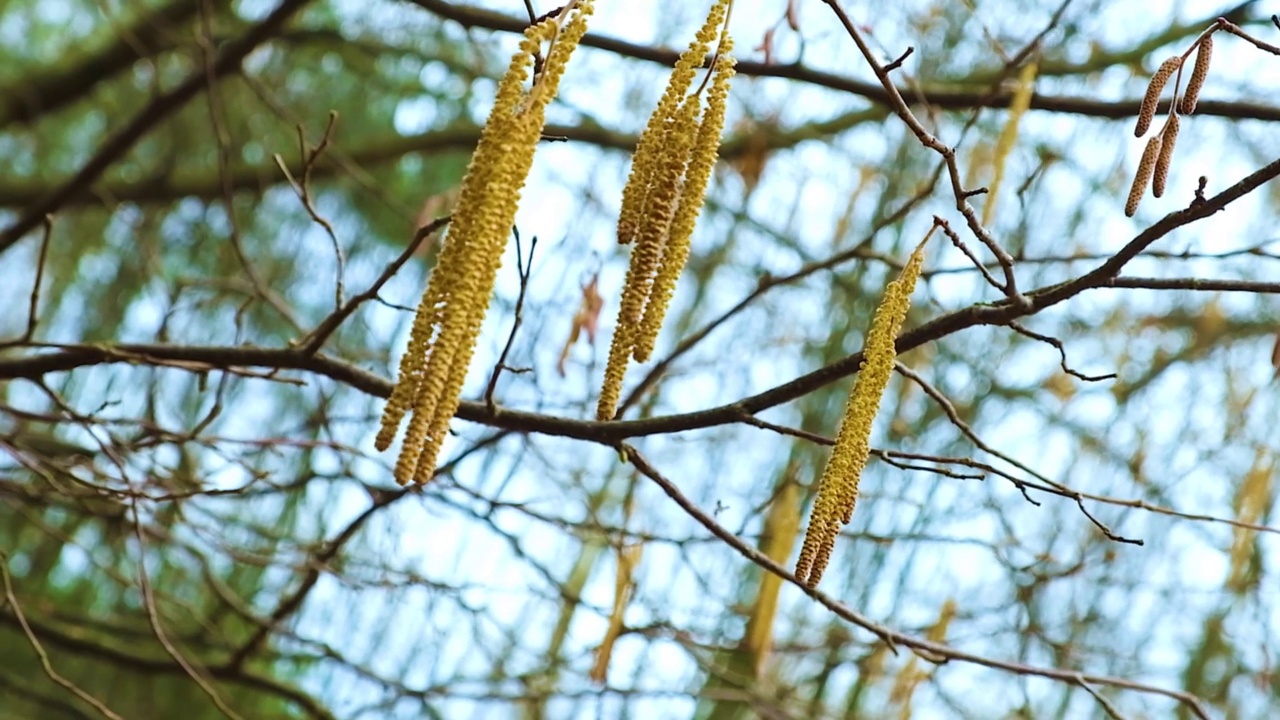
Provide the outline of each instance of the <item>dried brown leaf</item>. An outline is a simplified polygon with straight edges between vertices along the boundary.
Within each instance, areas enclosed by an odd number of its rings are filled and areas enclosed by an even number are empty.
[[[594,273],[582,287],[580,305],[572,321],[570,333],[563,346],[557,362],[557,372],[563,378],[566,374],[566,364],[573,346],[584,332],[590,345],[594,346],[599,323],[599,318],[603,305],[603,299],[598,290],[598,273]]]

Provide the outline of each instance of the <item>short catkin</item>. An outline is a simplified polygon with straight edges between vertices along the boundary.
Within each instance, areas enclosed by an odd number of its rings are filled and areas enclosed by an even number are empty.
[[[1166,185],[1172,155],[1179,130],[1179,115],[1173,114],[1169,116],[1161,135],[1161,144],[1154,170],[1154,175],[1152,183],[1153,195],[1158,198],[1163,195]]]
[[[1141,137],[1146,134],[1154,118],[1162,92],[1169,80],[1181,65],[1182,61],[1181,56],[1173,56],[1164,61],[1152,77],[1141,104],[1137,125],[1135,129],[1135,137]]]
[[[1161,146],[1161,137],[1157,135],[1150,138],[1144,151],[1127,200],[1125,211],[1126,216],[1131,217],[1135,214],[1143,194],[1151,181]]]
[[[1201,40],[1198,46],[1194,65],[1192,73],[1179,107],[1180,114],[1193,114],[1196,108],[1199,95],[1206,78],[1212,56],[1213,46],[1212,36],[1208,35]]]

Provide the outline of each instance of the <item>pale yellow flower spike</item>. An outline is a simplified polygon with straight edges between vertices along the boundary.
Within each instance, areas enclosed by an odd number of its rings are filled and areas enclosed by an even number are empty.
[[[658,327],[650,327],[645,321],[649,316],[655,283],[667,251],[672,222],[683,193],[684,178],[698,132],[698,112],[700,108],[700,97],[692,96],[681,106],[659,164],[645,216],[645,224],[640,230],[639,238],[632,256],[633,260],[642,263],[635,278],[637,295],[641,300],[640,304],[628,308],[628,313],[619,315],[618,324],[625,324],[630,328],[632,351],[637,362],[646,359],[653,346]]]
[[[641,324],[662,256],[664,239],[670,227],[681,182],[697,131],[696,119],[700,99],[693,97],[686,100],[674,122],[682,128],[682,132],[673,133],[662,155],[655,158],[657,183],[650,194],[648,209],[635,246],[632,250],[628,272],[626,276],[605,373],[605,381],[597,409],[597,419],[612,420],[615,413],[628,360],[643,340],[644,329]]]
[[[796,568],[797,578],[811,588],[817,585],[828,563],[840,528],[851,520],[857,500],[860,477],[870,453],[869,440],[873,423],[880,401],[891,375],[896,357],[896,340],[910,305],[910,298],[922,268],[924,247],[936,228],[935,224],[911,255],[899,278],[888,285],[880,305],[875,312],[864,346],[864,360],[849,398],[834,447],[820,481],[808,528]]]
[[[586,22],[593,9],[592,0],[580,0],[565,7],[558,19],[549,19],[530,28],[499,85],[495,102],[467,171],[442,253],[418,310],[407,355],[402,359],[399,379],[387,406],[377,441],[381,449],[389,445],[404,414],[411,409],[413,413],[394,475],[400,484],[429,481],[449,423],[458,406],[463,383],[488,306],[507,237],[514,222],[521,189],[527,177],[544,123],[546,106],[555,95],[567,60],[586,30]],[[536,51],[549,39],[552,43],[542,72],[528,93],[523,89]]]
[[[663,155],[675,116],[710,48],[711,43],[716,40],[731,5],[731,0],[717,0],[695,39],[681,55],[671,75],[663,95],[640,137],[633,158],[633,166],[623,193],[617,231],[618,243],[630,244],[647,221],[647,207],[659,164],[659,157]]]
[[[434,468],[419,466],[434,463],[434,455],[426,451],[429,445],[437,447],[447,427],[441,428],[436,418],[437,407],[444,396],[458,350],[465,334],[465,307],[479,302],[480,266],[487,243],[499,228],[495,200],[508,191],[501,179],[502,148],[509,143],[515,124],[514,113],[523,95],[523,83],[527,79],[537,41],[527,36],[499,85],[494,105],[466,173],[442,252],[419,309],[419,315],[429,314],[439,325],[423,368],[403,448],[395,466],[394,475],[398,483],[425,482]],[[539,27],[528,30],[530,36],[539,31]]]
[[[697,115],[700,105],[699,93],[686,97],[711,45],[717,38],[730,43],[725,26],[733,0],[717,0],[693,42],[678,60],[663,95],[638,142],[631,172],[624,190],[618,225],[618,241],[625,244],[637,239],[626,278],[596,414],[599,420],[612,420],[615,414],[629,357],[648,358],[670,294],[655,308],[648,308],[660,268],[684,256],[677,264],[682,268],[688,249],[664,252],[674,217],[683,205],[682,187],[686,187],[690,155],[700,136]],[[697,206],[706,189],[703,181]],[[697,210],[692,211],[696,223]]]
[[[994,175],[987,194],[981,221],[983,225],[989,225],[994,217],[994,212],[1003,178],[1007,159],[1018,137],[1020,121],[1029,108],[1033,93],[1038,66],[1037,61],[1032,58],[1022,69],[1019,75],[1017,87],[1012,97],[1006,122],[997,141],[993,157]]]
[[[586,30],[586,16],[591,10],[590,3],[583,3],[578,14],[562,28],[552,19],[529,31],[530,53],[541,41],[550,40],[552,44],[542,71],[530,93],[524,98],[509,131],[495,147],[498,157],[493,162],[494,176],[491,182],[508,192],[490,192],[495,211],[486,230],[489,243],[478,256],[474,257],[469,268],[479,276],[478,287],[484,291],[459,308],[463,314],[457,321],[460,332],[459,356],[450,366],[441,399],[435,406],[428,437],[418,460],[419,470],[433,469],[437,455],[445,437],[449,421],[457,410],[464,381],[489,302],[504,246],[517,210],[520,190],[531,167],[535,149],[545,123],[545,108],[556,92],[568,58]]]
[[[705,199],[705,194],[717,157],[726,114],[729,85],[734,73],[734,60],[730,55],[734,43],[726,32],[722,41],[708,98],[708,105],[694,141],[677,208],[673,217],[658,273],[654,281],[635,342],[634,357],[637,362],[645,362],[651,354],[679,277],[687,262],[692,234]]]

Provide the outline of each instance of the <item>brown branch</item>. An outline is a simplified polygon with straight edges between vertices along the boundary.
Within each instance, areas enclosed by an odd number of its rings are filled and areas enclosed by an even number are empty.
[[[1280,282],[1269,282],[1215,279],[1185,278],[1155,278],[1123,276],[1111,279],[1098,287],[1167,290],[1178,290],[1224,292],[1244,292],[1256,294],[1280,294]]]
[[[432,221],[417,230],[411,242],[394,261],[389,264],[375,281],[367,290],[353,297],[342,306],[329,315],[298,344],[301,351],[307,354],[315,354],[345,320],[362,304],[376,297],[382,288],[419,249],[424,241],[445,226],[451,220],[451,216],[443,216]]]
[[[734,68],[739,75],[781,78],[856,94],[882,106],[890,102],[889,93],[877,83],[867,82],[809,68],[797,63],[775,64],[740,59]],[[521,34],[527,25],[527,19],[442,0],[406,0],[436,15],[456,22],[466,28],[477,28]],[[1033,109],[1120,120],[1130,120],[1139,102],[1137,98],[1111,102],[1079,97],[1033,95],[1029,107]],[[983,90],[925,89],[930,106],[946,110],[969,110],[977,108],[1007,108],[1012,98],[1012,90],[993,93]],[[674,65],[679,55],[678,51],[637,44],[588,32],[580,44],[626,57],[649,61],[670,67]],[[1280,107],[1260,104],[1201,100],[1197,107],[1197,115],[1212,115],[1226,118],[1280,120]],[[1161,104],[1161,112],[1167,112],[1169,103]],[[912,96],[910,91],[902,88],[901,95]]]
[[[166,653],[200,689],[223,715],[232,720],[241,720],[241,716],[230,708],[211,683],[204,675],[205,669],[186,658],[170,640],[162,624],[147,567],[147,545],[142,526],[141,515],[135,498],[131,504],[132,526],[138,553],[137,569],[140,593],[143,601],[143,610],[153,634]]]
[[[536,235],[531,240],[527,261],[525,261],[518,228],[513,227],[519,283],[518,295],[514,309],[512,326],[502,350],[491,372],[482,400],[491,414],[496,408],[494,397],[499,379],[503,370],[510,369],[506,364],[507,359],[523,321],[523,310],[528,288],[532,265],[537,244]]]
[[[48,644],[57,646],[74,653],[85,655],[116,665],[133,669],[145,674],[175,674],[183,672],[179,666],[167,660],[162,660],[130,654],[106,644],[65,632],[52,625],[42,625],[28,618],[28,623]],[[223,665],[208,668],[210,676],[218,680],[265,691],[294,703],[318,720],[337,720],[330,712],[314,699],[297,689],[272,678],[254,673],[244,669],[236,669]],[[10,614],[0,613],[0,624],[14,625],[18,623]]]
[[[29,123],[84,98],[94,87],[128,69],[141,58],[152,57],[176,45],[183,33],[178,29],[195,14],[199,4],[190,0],[175,0],[140,17],[126,28],[117,29],[117,41],[67,66],[60,66],[41,76],[26,75],[22,81],[0,90],[0,128],[15,123]],[[228,0],[218,0],[217,5],[224,9],[231,4]]]
[[[313,371],[380,398],[389,396],[391,384],[384,378],[324,354],[308,354],[300,350],[246,347],[149,345],[144,344],[50,346],[53,350],[15,358],[0,359],[0,379],[36,379],[43,375],[106,363],[135,363],[153,360],[187,360],[223,366],[252,366]],[[754,414],[796,399],[857,372],[864,358],[860,351],[764,392],[724,405],[693,412],[644,419],[603,422],[572,419],[497,407],[492,413],[480,402],[462,402],[457,418],[519,432],[532,432],[604,442],[615,442],[634,437],[686,431],[739,422],[743,412]],[[1171,231],[1212,215],[1280,174],[1280,158],[1213,197],[1188,209],[1169,214],[1137,235],[1116,254],[1091,271],[1075,279],[1026,294],[1030,308],[1017,307],[1008,301],[970,306],[942,316],[901,334],[896,345],[899,354],[971,327],[1004,324],[1051,307],[1091,289],[1111,287],[1124,265]]]
[[[341,172],[351,173],[354,168],[395,162],[409,153],[428,154],[450,151],[471,152],[479,140],[481,127],[467,122],[408,136],[388,135],[334,153],[334,157],[320,159],[311,169],[311,179],[329,178]],[[223,183],[214,173],[177,168],[172,174],[135,181],[107,178],[91,187],[85,186],[68,198],[64,206],[101,202],[99,198],[108,198],[111,202],[160,203],[186,197],[217,199],[223,191]],[[865,122],[881,120],[886,113],[876,108],[842,113],[832,117],[791,127],[768,129],[762,136],[746,133],[726,138],[719,155],[721,160],[732,160],[760,150],[785,150],[812,139],[832,136]],[[543,136],[583,143],[606,149],[632,152],[638,139],[635,134],[611,130],[589,121],[576,125],[547,124]],[[255,164],[237,164],[229,168],[227,184],[238,191],[250,190],[258,192],[281,183],[281,171],[287,169],[289,174],[302,174],[304,167],[301,161],[288,161],[282,168],[274,159]],[[54,189],[27,179],[0,178],[0,207],[22,207],[38,201]]]
[[[39,300],[53,227],[53,216],[47,216],[44,220],[44,228],[38,253],[36,269],[29,298],[27,323],[24,331],[17,339],[13,340],[0,342],[0,350],[8,348],[27,344],[33,339],[38,321]]]
[[[890,70],[881,65],[855,25],[836,0],[824,0],[837,17],[884,89],[890,108],[907,126],[923,146],[933,150],[941,156],[946,165],[957,211],[963,215],[972,234],[992,253],[1004,274],[1004,284],[998,286],[1017,307],[1028,308],[1030,304],[1017,287],[1012,257],[982,224],[968,198],[986,192],[986,188],[964,189],[954,149],[943,142],[926,128],[915,116],[890,76]],[[923,96],[924,92],[916,92],[916,96]],[[944,222],[935,216],[935,222]]]

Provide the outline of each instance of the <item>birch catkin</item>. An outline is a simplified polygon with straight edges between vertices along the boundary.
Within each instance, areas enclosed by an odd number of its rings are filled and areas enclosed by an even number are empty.
[[[1141,137],[1146,134],[1154,118],[1162,92],[1169,80],[1180,66],[1182,61],[1180,56],[1173,56],[1163,62],[1151,79],[1141,104],[1135,133],[1135,137]]]
[[[633,350],[636,362],[645,362],[651,354],[677,282],[689,256],[691,239],[717,157],[725,118],[730,81],[734,74],[734,59],[729,54],[732,50],[732,39],[726,35],[720,49],[721,54],[716,61],[706,110],[692,140],[688,163],[676,208],[668,228],[666,244],[660,266],[649,295]]]
[[[1125,211],[1126,216],[1131,217],[1135,214],[1142,197],[1151,180],[1161,147],[1161,139],[1158,135],[1151,137],[1144,151],[1127,200]]]
[[[1165,190],[1171,159],[1179,130],[1179,115],[1170,115],[1161,134],[1161,142],[1154,170],[1154,175],[1152,183],[1153,195],[1158,198],[1162,196]]]
[[[529,172],[545,120],[545,109],[556,91],[568,59],[586,31],[587,17],[593,12],[592,0],[577,0],[567,4],[558,17],[549,18],[527,29],[520,46],[499,85],[495,102],[465,176],[443,250],[417,311],[408,348],[400,364],[398,379],[386,406],[375,444],[380,451],[389,448],[406,414],[412,413],[394,473],[399,484],[424,483],[432,478],[438,453],[459,403],[462,386],[491,297],[505,242],[515,218],[521,191]],[[525,84],[543,43],[551,43],[541,72],[526,91]]]
[[[622,244],[634,243],[595,416],[600,420],[611,420],[615,416],[627,364],[631,358],[643,363],[650,357],[678,276],[688,257],[688,241],[705,198],[705,190],[717,152],[724,121],[725,99],[733,72],[732,43],[726,26],[732,0],[715,0],[700,31],[675,64],[666,89],[637,144],[630,175],[623,192],[618,224],[618,241]],[[711,45],[718,38],[720,43],[711,77],[707,111],[699,117],[705,84],[690,93],[693,81]]]
[[[809,587],[817,586],[830,559],[840,528],[851,520],[857,502],[860,478],[870,453],[869,440],[875,416],[891,375],[896,357],[896,340],[910,305],[910,298],[922,268],[924,246],[938,226],[934,225],[912,254],[898,279],[888,284],[883,298],[873,317],[864,346],[864,360],[847,403],[835,444],[819,484],[808,527],[795,572],[798,579]]]
[[[1208,35],[1201,40],[1198,46],[1193,70],[1185,92],[1179,106],[1180,114],[1193,114],[1196,108],[1199,95],[1206,78],[1212,56],[1213,46],[1212,35]]]

